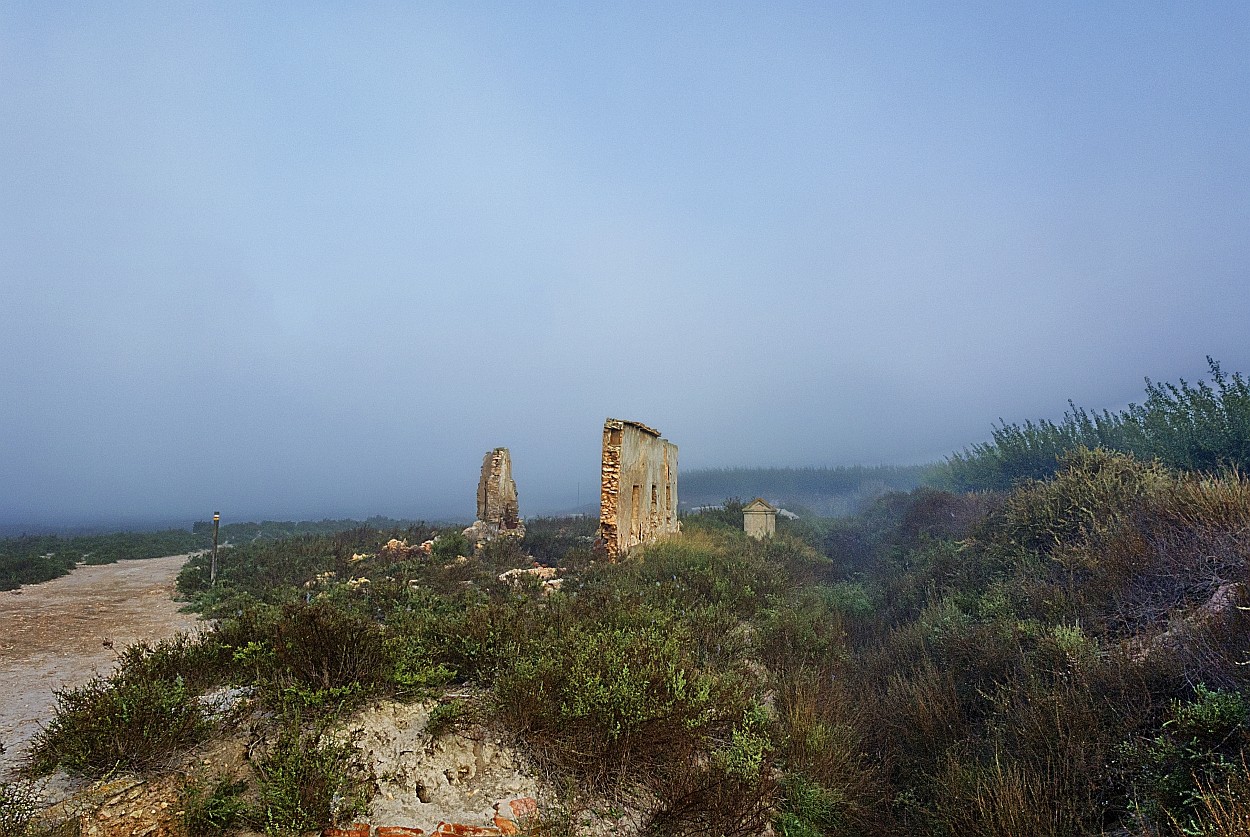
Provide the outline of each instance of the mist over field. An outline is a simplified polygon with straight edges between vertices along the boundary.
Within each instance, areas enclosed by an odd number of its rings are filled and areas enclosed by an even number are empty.
[[[510,447],[524,516],[563,511],[595,501],[603,418],[643,420],[679,446],[681,469],[929,463],[988,438],[995,420],[1058,419],[1068,404],[1117,410],[1143,397],[1144,381],[1200,380],[1212,355],[1230,372],[1250,370],[1250,235],[1250,9],[1241,3],[955,8],[948,4],[788,4],[674,9],[662,3],[595,9],[523,4],[341,7],[5,4],[0,16],[0,527],[119,521],[343,517],[470,518],[482,455],[495,446]]]

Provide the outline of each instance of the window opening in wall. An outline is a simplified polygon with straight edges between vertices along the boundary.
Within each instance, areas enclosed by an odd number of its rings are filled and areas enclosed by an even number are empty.
[[[635,538],[641,539],[642,533],[641,493],[641,485],[633,485],[631,493],[631,506],[630,511],[631,517],[631,531],[633,531]]]

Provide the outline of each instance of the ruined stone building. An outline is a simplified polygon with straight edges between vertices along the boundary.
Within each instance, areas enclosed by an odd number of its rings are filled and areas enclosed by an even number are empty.
[[[747,535],[758,540],[775,535],[775,521],[778,510],[761,498],[757,497],[743,507],[744,521],[744,529]]]
[[[599,534],[609,557],[614,560],[624,555],[633,547],[650,541],[662,535],[678,533],[680,529],[677,513],[677,446],[662,438],[659,431],[638,422],[606,419],[603,432],[601,501]]]
[[[500,447],[490,451],[484,456],[477,492],[477,521],[463,533],[471,540],[480,543],[502,534],[524,537],[524,526],[519,517],[518,496],[513,476],[509,448]]]

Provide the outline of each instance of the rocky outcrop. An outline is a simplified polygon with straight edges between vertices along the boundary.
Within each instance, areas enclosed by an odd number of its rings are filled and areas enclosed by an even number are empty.
[[[525,767],[515,751],[485,729],[476,728],[435,736],[426,729],[437,702],[410,705],[383,701],[358,714],[346,727],[343,735],[360,749],[376,778],[376,789],[366,821],[386,828],[422,829],[426,834],[491,835],[519,833],[507,830],[518,822],[518,811],[535,812],[545,790],[538,778]],[[414,832],[383,832],[379,829],[372,837],[403,837]]]
[[[1243,582],[1226,582],[1216,588],[1207,601],[1184,613],[1177,611],[1163,630],[1134,637],[1127,644],[1127,651],[1131,659],[1144,662],[1162,651],[1188,658],[1207,654],[1210,644],[1221,645],[1217,637],[1230,632],[1246,630],[1247,608],[1243,603],[1250,600],[1250,592]]]
[[[556,577],[560,569],[553,567],[536,566],[532,568],[521,568],[505,571],[498,576],[498,580],[514,587],[521,587],[529,578],[540,584],[544,594],[550,593],[560,589],[563,579]]]

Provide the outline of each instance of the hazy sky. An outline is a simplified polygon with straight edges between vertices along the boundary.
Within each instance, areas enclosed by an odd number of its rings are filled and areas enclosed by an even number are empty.
[[[993,421],[1059,416],[1067,402],[1114,409],[1143,396],[1143,379],[1202,378],[1208,353],[1231,371],[1250,371],[1250,3],[1231,2],[861,3],[9,3],[0,6],[0,523],[178,516],[471,515],[477,471],[489,447],[510,446],[524,515],[559,509],[596,496],[602,419],[641,419],[681,446],[681,467],[903,463],[930,460],[987,437]]]

